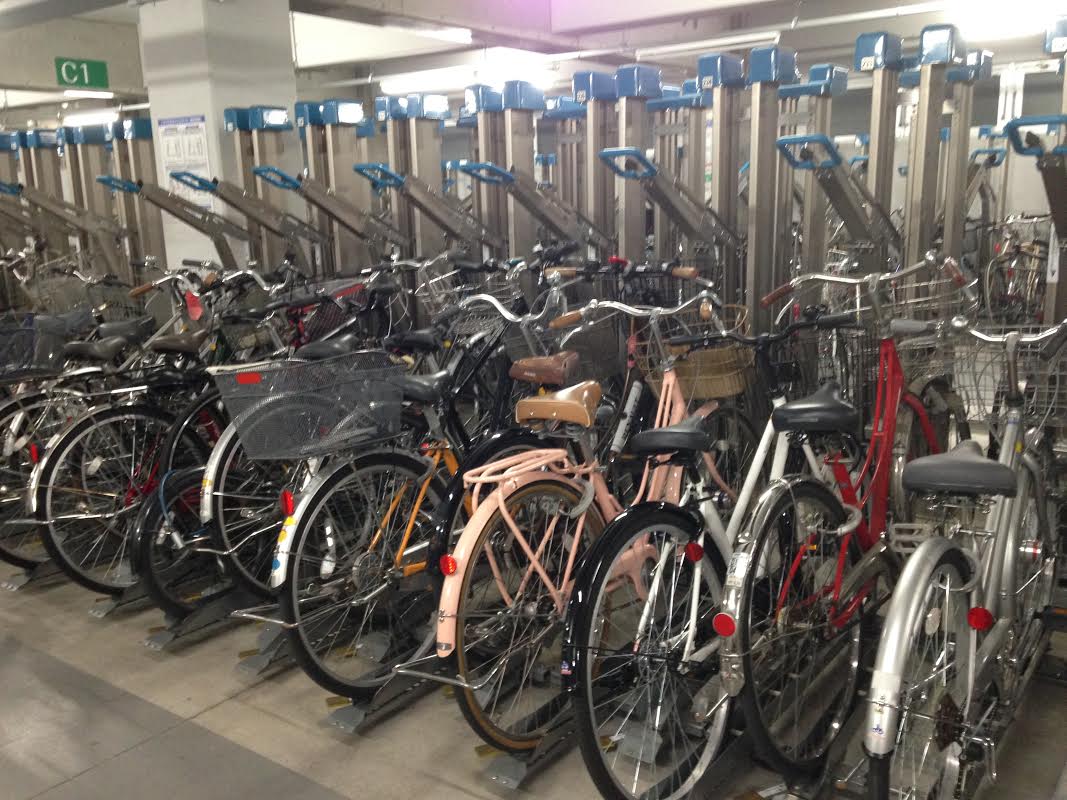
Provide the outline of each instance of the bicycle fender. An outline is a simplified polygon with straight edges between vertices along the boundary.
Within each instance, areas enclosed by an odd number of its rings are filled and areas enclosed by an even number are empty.
[[[957,544],[941,537],[934,537],[923,542],[908,559],[893,592],[883,626],[869,692],[869,703],[864,731],[864,748],[870,756],[886,756],[893,752],[899,715],[900,691],[904,667],[909,653],[908,646],[917,623],[916,618],[925,599],[924,587],[942,556],[951,549],[962,551]]]
[[[436,650],[439,657],[448,657],[454,652],[456,636],[456,616],[462,593],[465,572],[475,554],[474,549],[480,534],[498,508],[497,501],[507,497],[527,485],[546,480],[546,473],[538,471],[508,479],[506,485],[497,488],[487,497],[483,499],[463,530],[451,554],[457,563],[457,570],[451,575],[445,576],[442,585],[438,613]],[[584,482],[554,474],[551,479],[570,486],[580,497],[584,490]]]
[[[723,589],[723,602],[722,611],[736,621],[740,619],[742,594],[745,580],[756,544],[756,536],[766,523],[770,510],[782,496],[792,491],[793,487],[808,480],[800,476],[792,476],[773,481],[756,500],[747,525],[741,530],[727,569]],[[720,675],[724,689],[732,697],[738,697],[744,685],[743,655],[740,649],[741,639],[736,630],[732,636],[722,637],[720,648]]]
[[[238,435],[236,425],[232,421],[223,431],[212,449],[204,469],[204,475],[201,485],[199,518],[201,523],[206,525],[211,522],[213,518],[212,489],[216,484],[224,453],[230,441]]]
[[[611,549],[609,545],[620,530],[632,519],[651,513],[660,518],[669,517],[674,525],[689,535],[695,541],[703,531],[702,521],[689,510],[670,503],[659,501],[646,501],[627,508],[609,522],[576,564],[573,588],[566,608],[563,623],[562,660],[560,669],[564,691],[572,692],[577,683],[576,676],[581,674],[587,653],[582,643],[576,640],[577,635],[574,625],[582,605],[587,602],[595,602],[588,587],[600,584],[605,578],[604,571],[611,569],[603,551]]]

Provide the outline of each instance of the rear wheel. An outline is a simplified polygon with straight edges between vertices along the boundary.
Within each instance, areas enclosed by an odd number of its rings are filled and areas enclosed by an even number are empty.
[[[688,548],[693,537],[673,516],[647,512],[631,515],[606,529],[582,575],[594,580],[574,590],[579,600],[574,614],[571,642],[575,663],[575,711],[582,756],[601,795],[612,800],[689,798],[721,745],[730,707],[719,680],[718,639],[710,622],[721,606],[724,567],[716,551]]]
[[[457,610],[455,650],[458,676],[472,688],[458,688],[455,696],[467,721],[483,740],[501,750],[519,752],[535,748],[548,724],[568,703],[568,695],[558,686],[558,671],[561,658],[562,609],[557,606],[551,591],[563,594],[567,587],[561,586],[568,561],[573,565],[605,527],[595,504],[576,517],[569,516],[583,499],[570,483],[547,480],[529,484],[513,492],[505,500],[508,516],[524,537],[551,581],[553,591],[531,566],[531,561],[498,508],[479,533],[462,577],[462,588]]]
[[[749,551],[749,564],[743,580],[737,623],[745,682],[739,698],[749,732],[762,758],[780,773],[810,771],[817,768],[851,709],[857,688],[861,640],[858,609],[848,618],[836,619],[840,611],[830,608],[835,578],[840,568],[846,573],[858,561],[858,547],[834,532],[846,518],[841,504],[824,486],[801,481],[775,499]]]

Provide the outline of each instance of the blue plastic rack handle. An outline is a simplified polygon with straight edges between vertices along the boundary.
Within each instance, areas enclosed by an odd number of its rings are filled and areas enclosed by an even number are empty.
[[[258,166],[253,169],[254,174],[268,183],[280,189],[294,191],[300,188],[300,182],[296,178],[276,167],[270,166]]]
[[[491,162],[461,162],[457,165],[459,170],[479,181],[490,184],[509,184],[514,182],[514,177],[510,172]]]
[[[813,134],[809,135],[798,135],[782,137],[777,140],[777,147],[783,156],[794,169],[808,170],[833,168],[839,166],[842,162],[841,155],[831,139],[826,134]],[[812,146],[820,147],[827,153],[828,157],[820,162],[810,159],[802,160],[795,155],[793,148]]]
[[[635,147],[619,147],[617,148],[607,148],[599,152],[599,159],[621,177],[634,180],[639,180],[653,177],[658,173],[658,169],[646,156],[641,150]],[[620,165],[620,161],[629,161],[636,162],[640,169],[628,168]]]
[[[171,173],[170,177],[182,184],[197,191],[212,192],[216,191],[216,186],[215,182],[202,177],[187,171],[176,171]]]
[[[0,182],[0,193],[12,196],[19,196],[21,193],[21,186],[17,183]]]
[[[1014,150],[1021,155],[1040,157],[1046,153],[1041,146],[1027,147],[1022,140],[1019,129],[1028,126],[1047,126],[1067,124],[1067,113],[1058,115],[1047,115],[1025,116],[1010,121],[1004,125],[1003,132],[1009,139]],[[1051,150],[1052,154],[1059,155],[1067,155],[1067,145],[1058,145]]]
[[[120,191],[135,194],[140,191],[140,186],[134,182],[110,175],[101,175],[96,177],[97,182],[114,191]]]
[[[970,155],[970,159],[971,163],[981,160],[985,162],[987,158],[992,157],[990,164],[993,167],[998,167],[1002,165],[1006,156],[1007,152],[1006,148],[1000,147],[995,148],[976,148]]]
[[[404,183],[404,177],[393,171],[385,163],[362,163],[353,165],[354,171],[370,181],[378,191],[383,188],[400,188]]]

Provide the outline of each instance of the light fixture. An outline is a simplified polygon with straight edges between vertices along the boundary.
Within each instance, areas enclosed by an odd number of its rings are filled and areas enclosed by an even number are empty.
[[[65,89],[63,93],[65,97],[80,99],[111,99],[115,97],[114,93],[110,91],[96,90],[70,89]]]
[[[103,124],[111,124],[118,121],[119,117],[119,112],[114,109],[97,109],[99,110],[80,112],[63,116],[63,125],[69,127],[76,127]]]
[[[1006,40],[1041,35],[1063,14],[1064,6],[1062,0],[1030,0],[1012,7],[1010,13],[1005,13],[1003,3],[993,0],[951,0],[947,4],[946,11],[949,21],[957,25],[964,41],[968,43]]]

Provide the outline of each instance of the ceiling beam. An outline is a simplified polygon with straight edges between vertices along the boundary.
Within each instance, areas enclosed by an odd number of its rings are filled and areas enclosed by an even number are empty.
[[[98,10],[116,5],[115,0],[0,0],[0,30],[7,30],[41,23],[56,19],[64,19],[77,15]]]

